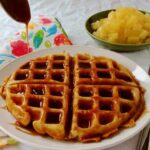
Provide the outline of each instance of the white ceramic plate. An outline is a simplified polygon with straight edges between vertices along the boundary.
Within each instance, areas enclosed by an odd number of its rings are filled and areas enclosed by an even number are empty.
[[[150,112],[146,113],[136,122],[136,126],[134,127],[125,129],[120,132],[114,136],[97,143],[89,143],[85,144],[76,142],[70,142],[60,141],[49,138],[45,138],[37,135],[37,136],[30,135],[25,133],[18,130],[12,124],[16,121],[8,111],[4,109],[0,109],[0,129],[1,129],[9,135],[15,139],[25,144],[39,148],[43,149],[60,150],[64,150],[68,149],[75,150],[81,150],[79,149],[86,150],[93,150],[98,149],[98,150],[111,147],[112,146],[116,145],[132,137],[139,132],[147,125],[150,120]],[[61,53],[65,51],[71,53],[69,54],[73,55],[77,53],[88,53],[92,55],[98,55],[109,57],[114,59],[125,66],[130,69],[135,76],[140,82],[141,85],[146,89],[145,98],[146,102],[147,110],[150,111],[150,79],[146,72],[139,66],[135,63],[127,58],[114,52],[98,48],[93,47],[79,46],[64,46],[62,47],[57,47],[45,50],[41,50],[24,56],[18,59],[17,59],[8,65],[0,71],[0,84],[2,84],[3,80],[7,77],[14,71],[22,64],[33,58],[46,55],[49,54],[57,53]],[[0,100],[0,106],[4,106],[5,104],[4,99],[3,101],[1,97]]]

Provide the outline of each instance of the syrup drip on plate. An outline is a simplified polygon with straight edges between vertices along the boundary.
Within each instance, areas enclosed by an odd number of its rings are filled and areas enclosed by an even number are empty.
[[[34,135],[38,135],[38,133],[33,130],[32,124],[31,124],[26,127],[21,126],[21,124],[17,121],[14,123],[11,124],[14,125],[16,129],[27,134]]]
[[[39,135],[44,138],[48,138],[50,137],[45,134],[42,135],[37,133],[33,128],[32,123],[32,122],[27,126],[25,127],[21,125],[17,120],[15,123],[11,123],[11,125],[15,126],[16,129],[24,133],[35,136],[39,136]]]

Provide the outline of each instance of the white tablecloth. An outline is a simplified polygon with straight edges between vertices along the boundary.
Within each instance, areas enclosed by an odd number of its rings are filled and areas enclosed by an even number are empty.
[[[30,2],[32,17],[43,14],[45,15],[54,16],[58,17],[69,37],[72,40],[73,44],[80,45],[92,45],[99,46],[95,41],[90,38],[86,32],[84,25],[87,18],[93,14],[100,11],[112,8],[115,8],[119,6],[133,6],[138,8],[142,10],[150,11],[150,0],[29,0]],[[8,17],[4,11],[0,8],[0,46],[8,37],[8,36],[12,35],[20,29],[23,28],[23,25],[17,23]],[[148,67],[150,63],[150,49],[147,48],[146,50],[129,53],[122,53],[122,55],[124,55],[128,57],[134,61],[147,71]],[[136,145],[138,137],[138,135],[135,136],[135,137],[119,145],[109,149],[110,150],[136,150]],[[5,148],[3,149],[6,150],[36,150],[34,149],[22,144],[18,144],[17,146],[13,146]]]

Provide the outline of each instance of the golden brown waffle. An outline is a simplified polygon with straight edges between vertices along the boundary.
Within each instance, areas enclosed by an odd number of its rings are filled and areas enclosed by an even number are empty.
[[[98,141],[102,138],[107,137],[118,130],[118,127],[124,123],[125,123],[131,119],[134,114],[138,112],[138,107],[141,100],[140,92],[139,88],[135,87],[118,85],[117,86],[105,85],[80,85],[75,87],[74,91],[73,108],[73,114],[72,125],[70,135],[71,138],[73,138],[77,139],[82,142],[97,141]],[[145,106],[141,104],[143,108]]]
[[[82,54],[77,54],[74,59],[74,81],[75,85],[84,84],[101,84],[106,85],[104,84],[111,85],[122,85],[132,85],[136,86],[138,84],[134,77],[130,72],[128,69],[109,58],[103,57],[96,57],[88,55]]]
[[[25,127],[31,125],[34,129],[34,130],[40,134],[44,134],[46,133],[53,138],[58,139],[75,139],[81,142],[93,142],[98,141],[103,138],[106,138],[116,132],[122,127],[130,127],[134,125],[136,120],[141,114],[145,106],[144,99],[144,92],[132,73],[126,68],[112,59],[104,57],[97,57],[84,54],[78,54],[74,57],[72,57],[68,54],[54,54],[34,59],[26,63],[20,67],[6,80],[1,88],[0,93],[6,101],[8,109],[20,124]]]
[[[38,133],[42,134],[46,133],[53,137],[53,138],[60,139],[64,139],[65,137],[65,128],[67,119],[68,109],[68,99],[69,93],[68,86],[64,85],[59,85],[37,84],[19,84],[17,85],[10,85],[6,90],[7,94],[6,99],[8,101],[6,101],[8,109],[14,116],[21,125],[26,126],[27,126],[32,123],[33,127]]]
[[[70,56],[67,54],[53,54],[55,55],[51,55],[44,57],[38,58],[30,61],[21,66],[18,70],[13,73],[8,81],[8,84],[23,83],[45,83],[58,84],[62,83],[68,85],[69,83],[69,76]]]

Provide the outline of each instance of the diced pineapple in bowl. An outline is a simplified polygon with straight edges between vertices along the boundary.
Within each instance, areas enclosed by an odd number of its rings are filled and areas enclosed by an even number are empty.
[[[89,34],[95,39],[102,45],[107,47],[112,50],[121,51],[134,51],[143,49],[150,45],[150,14],[147,12],[141,11],[131,7],[121,7],[114,10],[108,10],[100,12],[90,17],[86,22],[86,28]]]

